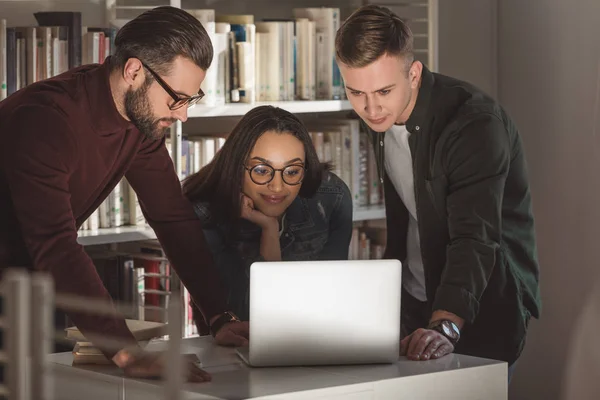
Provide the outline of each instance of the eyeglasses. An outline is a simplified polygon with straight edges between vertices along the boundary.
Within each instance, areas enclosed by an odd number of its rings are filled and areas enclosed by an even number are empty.
[[[265,185],[273,180],[276,171],[281,171],[283,182],[289,185],[297,185],[302,183],[305,171],[305,167],[302,165],[295,164],[287,166],[282,169],[276,169],[269,165],[263,164],[259,164],[250,168],[246,167],[244,168],[249,172],[251,180],[256,184],[261,185]]]
[[[171,96],[174,101],[169,107],[171,110],[175,110],[179,109],[184,106],[190,107],[200,101],[205,95],[201,88],[198,93],[198,94],[190,97],[186,96],[181,96],[176,93],[160,76],[149,67],[143,63],[142,64],[153,76],[162,88]]]

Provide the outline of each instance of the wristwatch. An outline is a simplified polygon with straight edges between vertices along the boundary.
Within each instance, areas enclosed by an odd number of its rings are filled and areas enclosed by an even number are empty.
[[[443,320],[432,321],[427,328],[438,332],[445,336],[454,346],[460,340],[460,331],[457,325],[453,322],[449,320],[441,319]]]
[[[232,312],[226,311],[215,320],[210,326],[210,332],[213,337],[215,337],[218,331],[226,324],[230,322],[240,322],[240,319]]]

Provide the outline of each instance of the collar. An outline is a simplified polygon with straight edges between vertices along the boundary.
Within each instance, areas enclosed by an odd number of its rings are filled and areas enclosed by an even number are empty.
[[[413,110],[405,125],[407,129],[410,133],[414,133],[420,130],[427,122],[427,115],[430,105],[431,95],[435,81],[434,74],[423,65],[423,68],[420,87],[417,95],[417,99]]]
[[[84,70],[84,77],[85,85],[89,107],[89,111],[94,128],[99,135],[109,135],[120,131],[134,128],[133,124],[122,117],[117,108],[113,98],[110,86],[110,55],[103,64],[94,66],[88,69]]]

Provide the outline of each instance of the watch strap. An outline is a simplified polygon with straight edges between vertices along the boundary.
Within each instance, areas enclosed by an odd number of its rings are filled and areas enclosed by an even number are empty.
[[[239,318],[231,312],[227,311],[220,315],[210,326],[210,332],[213,337],[215,337],[219,330],[226,324],[230,322],[240,322]]]

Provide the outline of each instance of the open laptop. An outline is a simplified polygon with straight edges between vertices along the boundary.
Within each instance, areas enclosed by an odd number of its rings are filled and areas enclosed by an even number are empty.
[[[258,367],[392,363],[399,359],[401,283],[401,263],[397,260],[345,260],[341,261],[315,261],[255,262],[250,269],[250,335],[249,346],[237,349],[239,355],[248,365]]]

